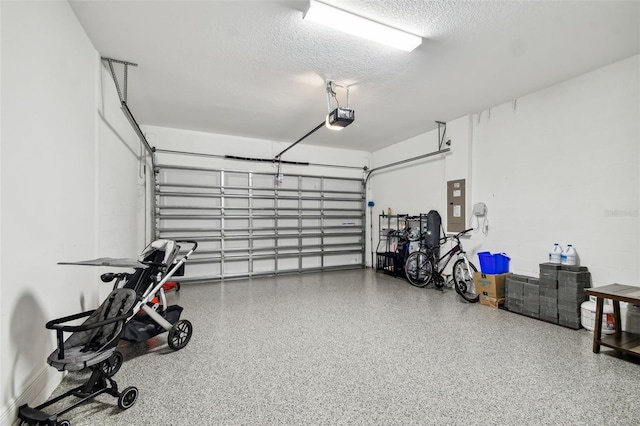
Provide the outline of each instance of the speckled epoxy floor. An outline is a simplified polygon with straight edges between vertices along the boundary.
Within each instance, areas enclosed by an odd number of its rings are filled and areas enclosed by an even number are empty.
[[[609,353],[592,354],[592,334],[584,330],[576,331],[484,306],[466,303],[452,290],[417,289],[405,281],[369,270],[359,270],[204,284],[184,285],[179,293],[170,293],[170,299],[184,307],[183,317],[194,324],[193,340],[182,350],[174,353],[166,345],[166,334],[140,344],[121,342],[119,348],[125,355],[125,364],[115,377],[121,388],[135,384],[141,392],[137,403],[127,411],[119,411],[115,397],[103,396],[64,415],[75,425],[410,425],[633,425],[640,424],[640,362],[619,359]],[[85,376],[70,373],[56,393],[82,380]]]

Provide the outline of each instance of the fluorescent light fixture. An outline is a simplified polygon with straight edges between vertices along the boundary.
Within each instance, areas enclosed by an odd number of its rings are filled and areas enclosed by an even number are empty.
[[[409,52],[413,50],[422,43],[422,38],[418,36],[372,21],[362,17],[314,0],[310,0],[308,9],[303,16],[304,19],[360,37]]]

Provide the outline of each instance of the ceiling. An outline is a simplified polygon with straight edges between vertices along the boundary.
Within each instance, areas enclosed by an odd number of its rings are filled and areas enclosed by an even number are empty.
[[[409,53],[343,34],[301,19],[308,2],[301,1],[70,1],[73,10],[98,52],[106,57],[138,63],[128,71],[128,104],[139,123],[144,124],[286,142],[296,141],[324,120],[328,110],[325,88],[326,78],[350,86],[349,106],[355,110],[356,122],[339,133],[322,128],[304,140],[304,144],[372,151],[437,128],[435,121],[449,121],[514,99],[628,57],[640,53],[640,2],[592,1],[511,1],[325,0],[329,4],[425,37],[421,46]],[[342,106],[346,103],[345,90],[338,88],[337,94]]]

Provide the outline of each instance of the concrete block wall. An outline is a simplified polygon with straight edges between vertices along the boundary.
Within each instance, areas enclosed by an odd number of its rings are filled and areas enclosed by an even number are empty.
[[[446,138],[452,141],[450,146],[444,145],[443,148],[450,148],[450,152],[385,169],[373,174],[367,185],[368,200],[375,200],[373,232],[374,236],[374,249],[377,242],[378,228],[378,215],[390,206],[394,213],[412,214],[427,213],[433,209],[440,213],[444,230],[447,226],[446,182],[450,180],[465,179],[467,190],[467,205],[470,209],[471,167],[470,148],[471,144],[470,125],[470,118],[466,116],[447,123]],[[374,168],[438,150],[438,130],[436,129],[377,151],[371,155],[371,167]],[[470,253],[476,253],[473,247],[464,245]]]
[[[511,271],[537,277],[539,263],[546,261],[548,252],[555,242],[575,245],[581,262],[591,270],[594,286],[617,282],[632,285],[640,285],[638,266],[639,250],[639,119],[639,56],[628,59],[490,109],[473,116],[473,202],[484,202],[488,205],[489,235],[477,235],[473,237],[485,250],[507,252],[511,258]]]
[[[470,216],[473,204],[481,201],[487,205],[489,230],[486,235],[479,229],[463,245],[476,264],[478,251],[506,252],[511,258],[510,271],[538,277],[538,265],[546,260],[553,243],[574,244],[581,262],[590,268],[594,287],[614,282],[640,286],[640,267],[637,260],[640,256],[640,124],[640,56],[635,56],[475,114],[448,122],[448,135],[452,138],[451,153],[389,169],[372,177],[368,188],[378,211],[390,207],[396,212],[417,213],[434,208],[446,219],[446,180],[467,178],[467,221],[477,227],[478,222]],[[437,149],[437,129],[372,153],[372,167],[404,159]],[[374,222],[374,240],[378,228]]]

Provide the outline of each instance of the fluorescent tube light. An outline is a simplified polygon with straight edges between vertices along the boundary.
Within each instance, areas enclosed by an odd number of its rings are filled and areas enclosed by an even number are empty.
[[[422,43],[422,38],[418,36],[372,21],[362,17],[314,0],[310,0],[308,9],[303,16],[304,19],[360,37],[409,52],[413,50]]]

